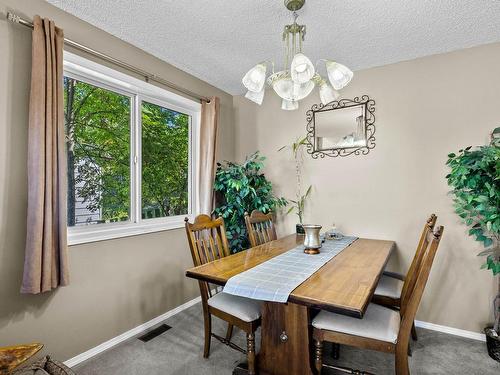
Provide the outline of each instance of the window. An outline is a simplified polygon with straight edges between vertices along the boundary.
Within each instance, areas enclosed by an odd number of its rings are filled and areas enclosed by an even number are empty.
[[[132,101],[131,97],[65,76],[64,81],[65,117],[68,179],[68,226],[92,224],[121,221],[128,221],[130,217],[131,198],[130,179],[130,145]]]
[[[64,100],[68,174],[68,232],[70,244],[82,243],[181,227],[185,216],[194,215],[195,199],[195,174],[197,163],[197,136],[199,125],[200,104],[157,87],[69,53],[65,52]]]
[[[189,129],[190,119],[188,115],[170,110],[159,105],[143,101],[141,105],[142,127],[142,218],[161,217],[180,215],[186,215],[188,211]]]

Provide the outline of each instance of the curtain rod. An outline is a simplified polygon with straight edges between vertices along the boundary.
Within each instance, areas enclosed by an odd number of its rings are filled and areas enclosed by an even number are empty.
[[[102,59],[120,67],[144,77],[146,82],[153,81],[157,82],[183,94],[201,101],[210,102],[210,99],[183,88],[173,83],[155,75],[147,72],[141,69],[105,54],[83,45],[70,39],[64,38],[64,43],[71,47]],[[12,22],[31,28],[33,28],[33,23],[11,12],[7,12],[7,19]]]

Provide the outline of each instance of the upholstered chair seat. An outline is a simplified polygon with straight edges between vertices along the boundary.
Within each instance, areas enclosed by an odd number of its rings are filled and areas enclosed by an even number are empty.
[[[375,304],[369,304],[364,316],[360,319],[325,311],[321,311],[312,321],[312,326],[318,329],[343,333],[356,336],[365,337],[386,342],[390,342],[396,344],[400,325],[400,312]]]
[[[261,304],[259,301],[237,296],[222,292],[221,292],[208,299],[208,305],[240,319],[246,322],[251,322],[260,318],[261,314]]]
[[[399,299],[401,295],[404,283],[402,280],[392,277],[386,275],[382,275],[375,291],[375,294],[379,296],[383,296],[395,299]]]

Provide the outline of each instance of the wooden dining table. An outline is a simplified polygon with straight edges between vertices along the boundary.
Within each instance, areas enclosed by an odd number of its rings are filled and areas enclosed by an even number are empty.
[[[257,359],[258,373],[262,375],[309,375],[314,373],[310,356],[311,340],[310,314],[317,309],[321,309],[362,319],[375,290],[376,286],[394,247],[394,241],[359,238],[323,266],[290,293],[287,303],[263,302],[261,322],[261,344]],[[304,236],[293,234],[205,264],[186,270],[186,276],[192,278],[223,286],[233,276],[250,269],[276,256],[294,248],[303,242]],[[244,374],[244,368],[236,368],[234,374]]]

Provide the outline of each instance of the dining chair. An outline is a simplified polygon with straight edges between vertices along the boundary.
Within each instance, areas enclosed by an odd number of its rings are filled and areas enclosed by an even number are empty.
[[[277,238],[275,227],[273,220],[273,213],[264,214],[258,210],[253,210],[250,215],[246,212],[244,214],[247,232],[251,247],[254,247],[273,240],[276,240]]]
[[[232,295],[221,291],[217,288],[212,288],[208,282],[199,281],[199,285],[204,317],[204,359],[209,357],[211,338],[215,338],[224,344],[247,355],[248,361],[248,374],[255,374],[255,331],[260,326],[261,306],[258,301]],[[212,261],[220,259],[230,254],[223,218],[212,220],[210,216],[202,214],[196,217],[193,223],[189,223],[189,219],[185,217],[185,226],[194,266],[199,266]],[[228,326],[226,337],[222,337],[212,332],[211,321],[212,315],[217,317],[227,322]],[[247,343],[246,350],[231,342],[233,326],[238,327],[246,333]]]
[[[417,271],[422,260],[423,255],[428,244],[428,233],[433,231],[436,223],[437,217],[435,214],[431,214],[427,220],[422,231],[414,256],[407,273],[406,276],[393,272],[385,271],[381,277],[374,293],[373,302],[389,307],[400,309],[401,305],[401,296],[405,294],[407,289],[411,289],[416,281]],[[413,340],[417,340],[417,333],[413,322],[411,332]]]
[[[315,350],[314,361],[316,370],[319,375],[323,367],[334,369],[353,374],[367,374],[366,372],[322,364],[323,341],[325,341],[395,354],[395,365],[396,375],[409,375],[408,356],[408,348],[412,325],[422,297],[443,232],[443,227],[439,226],[436,232],[431,231],[426,234],[427,244],[419,266],[417,266],[415,283],[407,289],[401,299],[402,303],[399,311],[373,303],[369,304],[363,318],[359,319],[322,310],[312,321]]]

